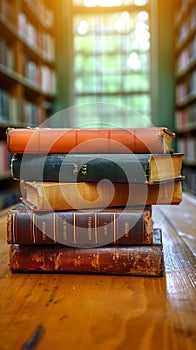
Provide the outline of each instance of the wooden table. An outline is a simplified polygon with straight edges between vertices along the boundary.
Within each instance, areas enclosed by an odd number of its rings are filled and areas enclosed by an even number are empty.
[[[54,274],[11,274],[8,267],[8,246],[6,242],[6,212],[2,213],[0,221],[0,350],[19,350],[31,338],[30,344],[22,349],[85,349],[98,349],[115,350],[132,349],[136,350],[159,349],[173,349],[177,350],[196,349],[196,271],[195,266],[196,244],[196,200],[184,194],[183,202],[178,206],[165,207],[165,206],[154,207],[153,212],[156,225],[162,228],[163,235],[165,270],[164,277],[158,278],[118,276],[82,275],[67,274],[62,275]]]

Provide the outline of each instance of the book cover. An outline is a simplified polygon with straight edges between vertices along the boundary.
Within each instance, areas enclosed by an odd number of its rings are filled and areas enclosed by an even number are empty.
[[[8,150],[12,153],[42,153],[46,154],[51,153],[104,153],[166,153],[170,151],[172,140],[176,135],[166,128],[126,128],[128,129],[118,128],[83,129],[75,128],[54,129],[48,128],[9,128],[7,131],[7,140]]]
[[[111,207],[120,207],[124,208],[130,206],[142,206],[160,204],[179,204],[182,199],[182,188],[180,179],[175,181],[169,181],[151,185],[147,184],[133,184],[113,183],[100,181],[99,183],[77,182],[79,183],[51,182],[31,182],[21,181],[22,199],[23,202],[32,209],[45,210],[54,210],[87,209],[91,208],[100,209]]]
[[[38,211],[30,211],[24,204],[20,204],[16,207],[8,212],[7,229],[7,240],[9,244],[56,244],[60,243],[69,246],[76,246],[74,247],[104,245],[112,243],[117,244],[152,244],[152,237],[153,223],[151,213],[151,207],[145,210],[133,209],[123,211],[119,209],[99,211],[98,210],[82,211],[60,211],[56,212]]]
[[[17,180],[23,179],[28,181],[65,182],[98,182],[105,179],[119,183],[154,183],[167,180],[179,178],[181,176],[182,158],[182,154],[132,154],[77,154],[69,153],[67,154],[50,154],[46,156],[37,154],[36,155],[30,154],[25,155],[19,154],[12,155],[11,164],[11,169],[12,177]]]
[[[9,255],[9,264],[11,272],[30,272],[55,273],[59,272],[63,273],[84,273],[107,274],[132,275],[143,276],[163,276],[163,248],[161,240],[161,229],[155,229],[154,234],[154,243],[151,245],[116,246],[112,245],[104,247],[86,248],[75,248],[58,245],[49,245],[45,246],[41,245],[11,245]]]

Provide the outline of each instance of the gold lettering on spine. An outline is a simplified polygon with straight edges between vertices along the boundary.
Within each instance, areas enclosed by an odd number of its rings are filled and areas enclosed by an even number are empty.
[[[87,164],[84,164],[82,167],[81,172],[83,176],[84,174],[84,177],[87,173]]]
[[[107,236],[108,232],[108,223],[106,222],[104,222],[104,228],[103,226],[104,230],[104,235]]]
[[[169,193],[167,184],[165,184],[164,189],[164,198],[167,200],[169,197]]]
[[[76,213],[73,214],[74,218],[74,223],[73,221],[74,225],[74,244],[76,244]]]
[[[76,175],[78,174],[78,165],[74,163],[73,166],[73,174]]]
[[[33,243],[36,243],[35,230],[35,215],[36,214],[32,213],[32,229],[33,239]]]
[[[89,216],[88,219],[88,240],[91,241],[92,241],[92,222],[93,224],[92,216]]]
[[[124,233],[125,237],[128,237],[129,235],[129,230],[130,230],[129,226],[129,222],[125,222],[124,225]]]
[[[63,237],[64,241],[67,241],[67,237],[68,239],[67,234],[67,219],[66,218],[62,220],[63,224]]]
[[[46,222],[44,221],[42,221],[41,224],[42,240],[45,241],[47,237],[46,232]]]
[[[118,241],[117,240],[116,226],[116,213],[113,214],[113,219],[114,233],[114,242]]]

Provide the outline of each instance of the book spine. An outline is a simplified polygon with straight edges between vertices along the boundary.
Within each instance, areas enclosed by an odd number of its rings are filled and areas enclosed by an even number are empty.
[[[36,183],[21,182],[21,187],[24,188],[23,192],[26,192],[26,196],[21,199],[28,206],[33,209],[42,210],[59,210],[88,209],[99,208],[103,210],[104,208],[121,207],[126,208],[134,206],[142,206],[160,204],[179,204],[182,199],[182,194],[181,181],[169,181],[154,185],[138,184],[128,184],[116,183],[112,184],[113,188],[107,182],[93,183],[82,182],[80,183],[48,183],[34,182]],[[31,196],[31,192],[35,193]]]
[[[163,257],[162,246],[140,246],[112,247],[90,248],[77,248],[50,246],[28,246],[10,245],[9,264],[11,272],[59,272],[84,273],[107,274],[132,275],[145,276],[161,276],[163,273]]]
[[[104,153],[130,153],[130,151],[134,153],[167,153],[169,150],[164,141],[164,130],[160,128],[126,129],[46,129],[18,129],[10,128],[7,132],[7,138],[8,150],[12,153],[70,153],[90,153]],[[173,138],[174,134],[171,133],[168,137]]]
[[[112,182],[127,183],[144,183],[149,180],[151,155],[144,154],[136,156],[133,154],[94,154],[93,156],[90,154],[72,154],[60,155],[62,154],[54,155],[40,156],[38,155],[34,156],[28,154],[24,156],[17,154],[12,157],[11,164],[11,169],[12,177],[17,180],[23,179],[28,181],[77,182],[97,182],[106,179]]]
[[[152,244],[152,238],[153,226],[151,214],[151,210],[126,212],[119,213],[114,211],[102,212],[79,212],[75,211],[61,212],[44,212],[21,211],[13,210],[8,213],[7,230],[7,240],[9,244],[53,244],[60,243],[65,245],[78,247],[104,245],[112,243],[129,245],[130,244]]]

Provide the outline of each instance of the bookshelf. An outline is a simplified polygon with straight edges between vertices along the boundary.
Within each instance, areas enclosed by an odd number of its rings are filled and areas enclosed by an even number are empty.
[[[54,31],[55,23],[55,17],[53,8],[47,0],[37,0],[33,1],[27,0],[0,0],[0,158],[1,162],[0,171],[0,181],[1,187],[7,190],[11,181],[9,166],[10,156],[6,150],[6,128],[13,127],[38,126],[52,113],[53,105],[56,93],[55,52],[55,35]],[[5,201],[0,199],[0,209],[4,206]],[[0,191],[0,198],[2,193]]]
[[[176,1],[175,27],[176,35],[175,47],[176,61],[176,115],[175,120],[177,139],[177,151],[185,154],[183,165],[183,172],[185,176],[184,189],[191,192],[196,196],[196,4],[194,0]]]

